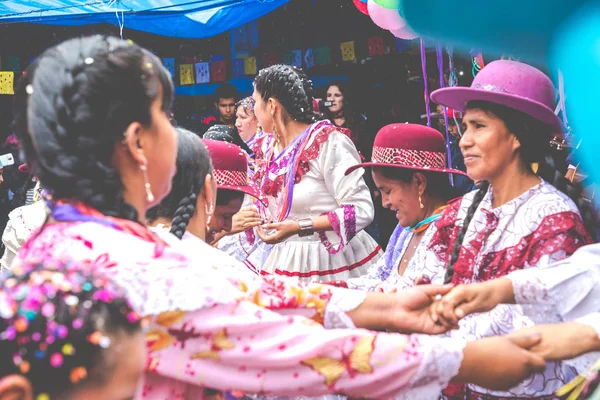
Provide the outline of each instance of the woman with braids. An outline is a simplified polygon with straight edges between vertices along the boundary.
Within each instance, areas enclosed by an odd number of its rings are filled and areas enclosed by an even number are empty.
[[[363,275],[381,256],[381,248],[363,229],[372,222],[374,210],[369,190],[360,173],[344,175],[348,168],[361,162],[353,142],[328,121],[314,121],[312,84],[301,70],[286,65],[276,65],[260,71],[255,80],[255,114],[264,130],[271,133],[257,140],[256,147],[256,168],[254,180],[268,197],[270,213],[275,221],[258,228],[258,235],[266,244],[275,244],[262,269],[263,273],[284,275],[303,282],[345,280]]]
[[[437,231],[429,244],[429,252],[438,258],[440,266],[446,265],[445,283],[463,284],[487,281],[503,277],[513,271],[541,267],[570,256],[580,247],[591,242],[590,210],[580,197],[581,189],[572,185],[564,177],[564,173],[556,170],[550,141],[561,128],[560,120],[553,114],[555,91],[549,78],[538,70],[528,65],[513,61],[502,60],[488,64],[476,77],[470,88],[445,88],[432,93],[432,99],[437,103],[465,112],[460,146],[470,179],[481,182],[477,191],[468,194],[448,208],[437,224]],[[507,392],[489,391],[473,385],[462,388],[452,387],[445,391],[449,397],[486,399],[505,398],[552,398],[553,394],[573,373],[572,369],[561,363],[551,363],[543,374],[538,375]],[[460,329],[452,333],[453,337],[477,338],[510,332],[533,323],[517,306],[501,306],[488,313],[468,316],[460,322]],[[537,175],[532,168],[533,163],[538,163]]]
[[[397,295],[359,292],[320,285],[302,286],[274,276],[261,278],[245,269],[224,269],[211,257],[188,257],[182,242],[163,240],[145,225],[145,213],[169,194],[176,171],[177,135],[167,116],[174,90],[169,74],[157,57],[135,44],[108,37],[99,36],[69,40],[45,51],[32,66],[16,92],[15,128],[32,171],[53,195],[49,220],[21,249],[12,268],[36,262],[49,266],[74,261],[102,274],[122,288],[133,309],[148,322],[146,372],[136,395],[136,399],[205,399],[204,388],[297,396],[313,396],[334,393],[381,398],[404,394],[411,398],[430,398],[451,380],[470,381],[492,388],[508,388],[544,366],[544,361],[526,350],[539,340],[532,335],[511,339],[500,337],[467,343],[462,339],[430,337],[418,334],[378,333],[369,329],[438,334],[445,329],[432,323],[427,309],[436,295],[446,293],[450,287],[418,287]],[[492,365],[481,362],[494,356]]]
[[[122,290],[100,273],[86,265],[69,262],[54,262],[50,264],[22,264],[0,282],[0,398],[23,400],[69,400],[92,399],[114,400],[133,399],[146,364],[146,350],[139,317],[125,299]]]

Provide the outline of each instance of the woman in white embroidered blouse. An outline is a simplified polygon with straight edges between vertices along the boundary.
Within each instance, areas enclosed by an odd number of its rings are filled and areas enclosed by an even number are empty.
[[[591,240],[576,204],[566,193],[567,182],[556,169],[550,142],[554,133],[560,131],[561,123],[554,113],[554,88],[550,79],[537,69],[519,62],[502,60],[490,63],[479,73],[470,88],[452,88],[440,89],[432,94],[432,99],[440,104],[464,111],[462,135],[460,145],[469,177],[475,181],[482,181],[478,191],[466,195],[462,200],[449,207],[437,224],[438,230],[430,242],[429,252],[439,259],[440,265],[447,265],[445,280],[454,284],[480,282],[498,278],[516,270],[543,266],[566,257]],[[538,375],[507,392],[489,391],[469,384],[466,389],[454,387],[444,391],[448,397],[472,396],[482,400],[499,397],[547,399],[573,374],[574,370],[561,363],[550,363],[544,374]],[[488,313],[469,316],[459,322],[460,329],[451,335],[472,339],[497,334],[506,334],[525,326],[530,326],[535,323],[516,306],[501,306]],[[588,214],[580,198],[574,197],[581,209]],[[564,193],[546,181],[558,182]],[[532,168],[532,163],[540,164],[536,175]]]
[[[345,281],[332,282],[338,286],[371,291],[377,289],[387,291],[393,288],[400,289],[432,281],[445,271],[436,264],[428,265],[425,259],[426,248],[435,230],[435,223],[442,214],[455,190],[451,187],[448,174],[466,175],[464,172],[447,168],[445,151],[446,145],[444,138],[438,131],[425,126],[413,124],[393,124],[383,127],[377,134],[374,144],[372,162],[362,163],[350,168],[345,174],[351,174],[360,167],[371,168],[373,179],[381,195],[381,200],[384,208],[389,208],[396,212],[398,225],[391,237],[383,258],[371,268],[367,275]]]
[[[320,281],[343,280],[362,275],[381,257],[381,248],[363,229],[373,221],[374,209],[369,190],[360,173],[344,175],[348,168],[359,163],[360,158],[352,141],[329,121],[315,122],[311,83],[303,72],[290,66],[277,65],[260,71],[255,81],[255,114],[264,130],[272,133],[257,139],[254,180],[268,197],[270,214],[274,217],[274,222],[258,228],[257,233],[263,242],[274,245],[262,268],[262,273],[289,276],[301,281]]]

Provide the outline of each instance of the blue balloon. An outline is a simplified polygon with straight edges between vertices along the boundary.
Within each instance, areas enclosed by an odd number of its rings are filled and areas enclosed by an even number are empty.
[[[569,121],[572,125],[574,134],[583,140],[578,152],[583,170],[595,184],[600,184],[600,166],[598,162],[598,152],[600,148],[600,128],[597,114],[590,105],[598,102],[600,91],[600,4],[596,3],[580,10],[563,23],[555,36],[555,40],[551,48],[551,65],[561,70],[564,78],[565,92],[568,99],[568,109]],[[596,206],[600,205],[597,199]]]

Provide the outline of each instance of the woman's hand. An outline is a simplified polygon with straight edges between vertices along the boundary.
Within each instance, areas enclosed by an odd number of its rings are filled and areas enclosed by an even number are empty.
[[[509,337],[490,337],[467,343],[464,352],[464,357],[458,374],[453,380],[475,384],[491,390],[506,390],[516,385],[527,378],[532,374],[544,371],[546,363],[542,357],[529,351],[541,342],[540,334],[520,334]]]
[[[449,329],[456,326],[459,320],[470,314],[474,313],[490,311],[499,304],[506,303],[514,303],[514,297],[511,279],[502,278],[500,279],[475,284],[463,285],[459,285],[455,287],[439,301],[431,307],[431,318],[437,323],[444,325]]]
[[[532,352],[542,357],[547,361],[554,361],[569,360],[589,352],[600,351],[600,340],[595,329],[588,325],[576,322],[567,322],[559,324],[544,324],[523,328],[510,334],[509,337],[520,335],[526,335],[538,331],[541,335],[541,341],[530,349]]]
[[[232,219],[232,230],[227,234],[231,235],[239,233],[258,226],[262,223],[258,210],[255,206],[250,206],[248,207],[242,208],[239,212],[234,215]]]
[[[298,221],[290,220],[284,220],[286,221],[275,223],[271,223],[260,226],[258,226],[257,231],[258,235],[262,241],[268,244],[275,244],[280,243],[284,241],[290,237],[298,234],[300,230],[300,226]],[[275,231],[268,234],[264,230],[273,230]]]
[[[431,319],[429,313],[429,308],[437,296],[447,293],[452,287],[451,285],[441,286],[426,285],[404,290],[398,294],[369,292],[363,302],[355,309],[347,313],[357,327],[374,330],[383,330],[403,332],[417,332],[431,334],[438,334],[447,331],[443,326],[435,324]]]

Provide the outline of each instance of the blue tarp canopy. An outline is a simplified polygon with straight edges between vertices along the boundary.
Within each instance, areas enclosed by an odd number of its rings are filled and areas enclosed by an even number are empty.
[[[0,2],[0,23],[33,23],[74,26],[103,23],[122,25],[127,29],[133,29],[160,35],[183,38],[205,38],[214,36],[230,30],[261,17],[288,2],[290,0],[5,0]]]

